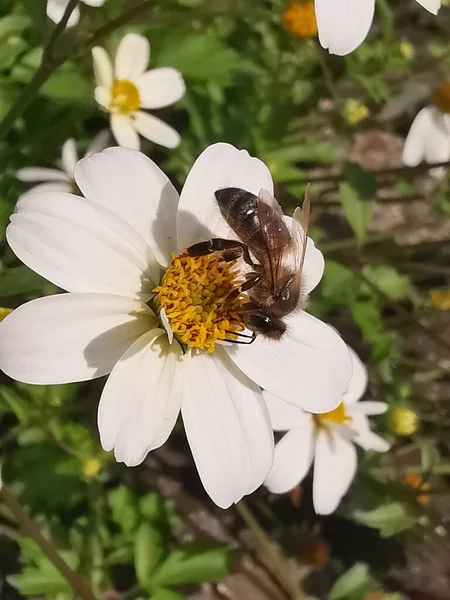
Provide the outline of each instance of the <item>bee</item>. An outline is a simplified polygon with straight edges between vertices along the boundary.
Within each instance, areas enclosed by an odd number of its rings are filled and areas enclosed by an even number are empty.
[[[215,196],[222,216],[240,240],[231,240],[216,238],[193,245],[187,251],[192,255],[220,252],[225,260],[233,260],[239,256],[251,267],[238,293],[246,292],[248,299],[241,307],[241,317],[246,327],[253,332],[252,342],[259,333],[270,339],[279,340],[286,331],[286,325],[282,319],[295,310],[304,308],[306,301],[302,275],[306,251],[309,226],[310,206],[309,187],[307,189],[302,210],[297,207],[293,217],[291,230],[286,224],[282,210],[276,199],[267,190],[261,190],[258,196],[239,188],[226,188],[215,191]]]

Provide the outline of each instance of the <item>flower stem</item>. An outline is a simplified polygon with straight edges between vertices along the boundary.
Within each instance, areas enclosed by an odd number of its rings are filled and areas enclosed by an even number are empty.
[[[41,63],[35,74],[24,89],[21,95],[0,123],[0,141],[8,134],[15,122],[25,111],[29,105],[34,99],[43,85],[58,68],[68,60],[86,53],[110,33],[132,20],[151,5],[155,0],[146,0],[130,9],[115,19],[107,23],[83,41],[78,39],[81,49],[74,57],[73,49],[69,49],[66,53],[59,56],[55,56],[54,48],[57,40],[63,31],[72,12],[77,4],[77,0],[70,0],[61,22],[57,25],[44,49]]]
[[[20,525],[23,532],[32,539],[58,570],[61,574],[71,586],[75,595],[84,600],[96,600],[96,598],[84,579],[77,573],[71,569],[61,557],[52,543],[42,535],[39,525],[32,519],[25,512],[15,496],[5,484],[0,491],[0,497],[16,519]]]
[[[246,504],[241,500],[236,506],[236,510],[251,531],[262,554],[264,554],[273,575],[288,594],[292,600],[304,600],[306,595],[296,578],[292,574],[281,552],[259,524]]]

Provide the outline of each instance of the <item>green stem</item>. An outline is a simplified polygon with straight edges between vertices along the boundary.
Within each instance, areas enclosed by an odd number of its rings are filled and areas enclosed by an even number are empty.
[[[106,36],[135,18],[146,9],[150,7],[154,0],[145,0],[144,2],[130,9],[115,19],[101,27],[84,41],[78,40],[82,49],[73,56],[72,48],[65,54],[55,58],[53,50],[55,43],[64,29],[60,26],[63,21],[57,26],[44,50],[41,64],[35,74],[25,88],[16,103],[13,105],[0,124],[0,141],[9,133],[15,122],[25,111],[29,105],[35,98],[41,88],[54,72],[69,59],[78,57],[87,52],[100,42]],[[63,19],[66,23],[73,9],[76,4],[76,0],[71,0],[66,9]]]
[[[270,567],[273,575],[288,594],[292,600],[304,600],[306,595],[298,582],[291,572],[279,549],[275,545],[259,524],[242,499],[236,506],[237,511],[243,520],[250,529],[261,552],[265,556]]]
[[[72,587],[74,594],[83,600],[97,600],[84,579],[77,573],[71,569],[61,557],[52,543],[42,535],[41,531],[37,523],[28,516],[13,493],[9,490],[8,486],[4,485],[0,491],[0,497],[11,512],[20,525],[24,534],[31,538],[58,570],[70,585]]]

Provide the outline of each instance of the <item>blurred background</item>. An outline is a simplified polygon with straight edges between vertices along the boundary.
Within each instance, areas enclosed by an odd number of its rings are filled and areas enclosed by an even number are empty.
[[[65,141],[73,137],[81,157],[97,134],[108,128],[108,119],[95,102],[92,60],[88,47],[94,35],[113,57],[123,35],[135,31],[150,39],[151,67],[172,66],[186,79],[186,96],[174,106],[155,112],[180,133],[182,143],[171,151],[142,139],[142,150],[156,162],[180,189],[197,155],[215,141],[227,141],[266,161],[275,181],[277,199],[289,214],[300,203],[309,181],[313,202],[311,236],[326,258],[326,272],[307,309],[335,327],[367,366],[370,378],[366,399],[387,401],[390,410],[376,421],[376,431],[393,444],[386,454],[365,453],[350,491],[334,514],[323,518],[313,513],[310,479],[285,496],[274,496],[262,487],[237,508],[221,510],[212,503],[200,483],[180,425],[164,446],[151,454],[141,466],[129,470],[100,449],[95,417],[103,381],[39,388],[17,383],[0,374],[0,452],[3,479],[8,485],[0,504],[0,599],[9,600],[32,597],[65,600],[75,597],[68,579],[57,570],[50,556],[55,552],[88,586],[77,597],[110,600],[149,598],[156,600],[274,600],[311,598],[337,600],[442,600],[450,598],[449,478],[450,470],[450,220],[449,150],[435,169],[428,164],[404,165],[402,157],[405,138],[419,110],[434,103],[443,115],[450,108],[450,8],[443,6],[436,18],[412,0],[377,0],[375,19],[367,41],[348,57],[333,57],[319,45],[314,28],[299,16],[298,4],[283,0],[107,0],[100,8],[81,4],[80,22],[59,34],[50,57],[52,76],[33,90],[28,103],[0,142],[0,316],[30,299],[56,292],[56,288],[19,263],[6,244],[4,230],[18,197],[31,186],[16,176],[25,167],[55,167]],[[23,96],[24,90],[41,64],[42,52],[56,26],[46,15],[46,0],[0,0],[0,121]],[[52,542],[50,555],[31,539],[36,527]]]

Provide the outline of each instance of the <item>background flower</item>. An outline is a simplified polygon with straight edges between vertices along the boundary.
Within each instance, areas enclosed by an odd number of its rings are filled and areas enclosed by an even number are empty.
[[[111,129],[119,145],[135,149],[140,149],[139,135],[168,148],[175,148],[180,143],[180,136],[174,129],[156,117],[140,109],[159,109],[175,103],[183,97],[185,92],[185,85],[181,74],[175,69],[167,67],[146,71],[150,54],[150,47],[147,39],[137,34],[127,34],[121,41],[117,51],[114,67],[105,49],[98,47],[92,49],[96,82],[95,98],[101,107],[110,113]]]
[[[53,22],[58,23],[61,21],[70,0],[47,0],[47,15]],[[68,20],[67,27],[72,27],[79,23],[80,16],[80,10],[78,6],[76,6]],[[79,0],[88,6],[95,7],[101,7],[107,0]]]
[[[316,513],[328,514],[334,511],[347,491],[356,473],[357,461],[356,444],[364,449],[383,452],[388,450],[390,444],[371,431],[367,417],[384,413],[389,406],[385,403],[372,401],[358,402],[364,393],[367,386],[367,370],[355,353],[349,348],[353,366],[353,373],[348,390],[343,396],[341,405],[336,409],[328,413],[314,416],[281,401],[274,394],[265,393],[274,430],[288,431],[276,446],[273,467],[265,483],[269,490],[275,493],[284,493],[290,490],[303,480],[314,461],[313,484],[313,500]],[[299,394],[303,384],[299,378]]]

